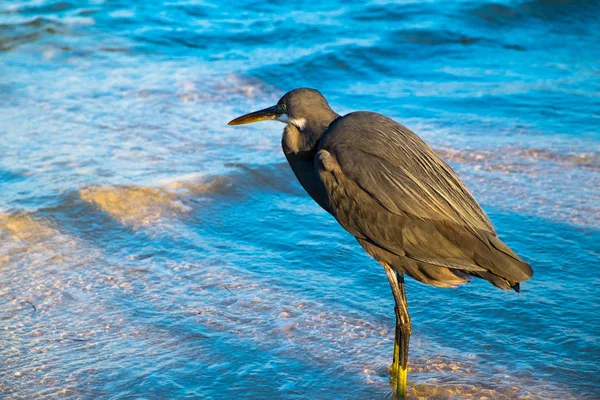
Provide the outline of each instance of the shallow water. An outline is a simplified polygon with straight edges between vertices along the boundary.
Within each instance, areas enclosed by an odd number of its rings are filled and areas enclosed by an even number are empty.
[[[546,0],[491,2],[373,2],[361,6],[332,1],[310,2],[302,12],[292,2],[250,1],[223,4],[200,1],[149,2],[133,5],[125,1],[38,1],[3,1],[0,12],[0,398],[40,398],[383,398],[391,396],[387,373],[393,345],[392,299],[383,271],[334,220],[306,196],[291,174],[279,147],[282,124],[266,123],[232,129],[225,123],[241,113],[273,104],[286,91],[303,85],[320,89],[339,113],[362,109],[387,113],[419,133],[457,170],[491,217],[503,239],[535,267],[535,277],[518,294],[500,291],[481,281],[454,290],[431,288],[409,280],[407,291],[413,322],[410,378],[411,396],[426,398],[600,398],[598,290],[600,257],[600,27],[598,2]]]

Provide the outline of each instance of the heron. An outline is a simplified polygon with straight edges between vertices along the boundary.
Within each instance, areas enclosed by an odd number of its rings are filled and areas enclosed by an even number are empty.
[[[361,111],[341,116],[333,111],[325,97],[316,89],[298,88],[287,93],[273,106],[241,116],[230,121],[227,125],[238,125],[268,120],[275,120],[285,123],[281,143],[284,155],[300,184],[316,203],[333,216],[345,230],[354,236],[363,249],[384,267],[395,303],[394,311],[396,319],[393,358],[390,370],[392,387],[398,398],[405,398],[407,390],[408,350],[412,330],[405,290],[404,275],[423,283],[439,287],[454,287],[469,282],[472,277],[484,279],[499,288],[519,292],[520,284],[533,276],[532,268],[500,240],[489,218],[457,175],[422,139],[405,126],[381,114]]]

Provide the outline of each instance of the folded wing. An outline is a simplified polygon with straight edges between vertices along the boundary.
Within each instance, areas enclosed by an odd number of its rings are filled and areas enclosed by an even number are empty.
[[[335,121],[323,137],[315,161],[315,166],[326,190],[332,213],[345,228],[358,238],[365,249],[383,262],[381,254],[392,254],[403,264],[417,263],[423,268],[445,268],[484,278],[496,285],[505,288],[513,287],[532,276],[532,269],[498,238],[487,216],[452,169],[446,164],[417,136],[407,128],[380,114],[359,112],[350,114]]]

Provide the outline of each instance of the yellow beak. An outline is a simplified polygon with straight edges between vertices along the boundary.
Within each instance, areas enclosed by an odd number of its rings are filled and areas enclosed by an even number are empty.
[[[257,111],[243,115],[230,121],[227,125],[239,125],[251,123],[268,120],[275,120],[279,118],[278,108],[276,105],[271,107],[267,108]]]

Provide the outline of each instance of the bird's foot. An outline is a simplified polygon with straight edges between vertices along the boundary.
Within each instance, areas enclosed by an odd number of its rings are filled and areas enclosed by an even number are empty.
[[[390,367],[390,372],[391,376],[390,379],[390,383],[395,393],[396,399],[406,399],[407,385],[407,376],[408,368],[402,368],[399,364],[393,363]]]

